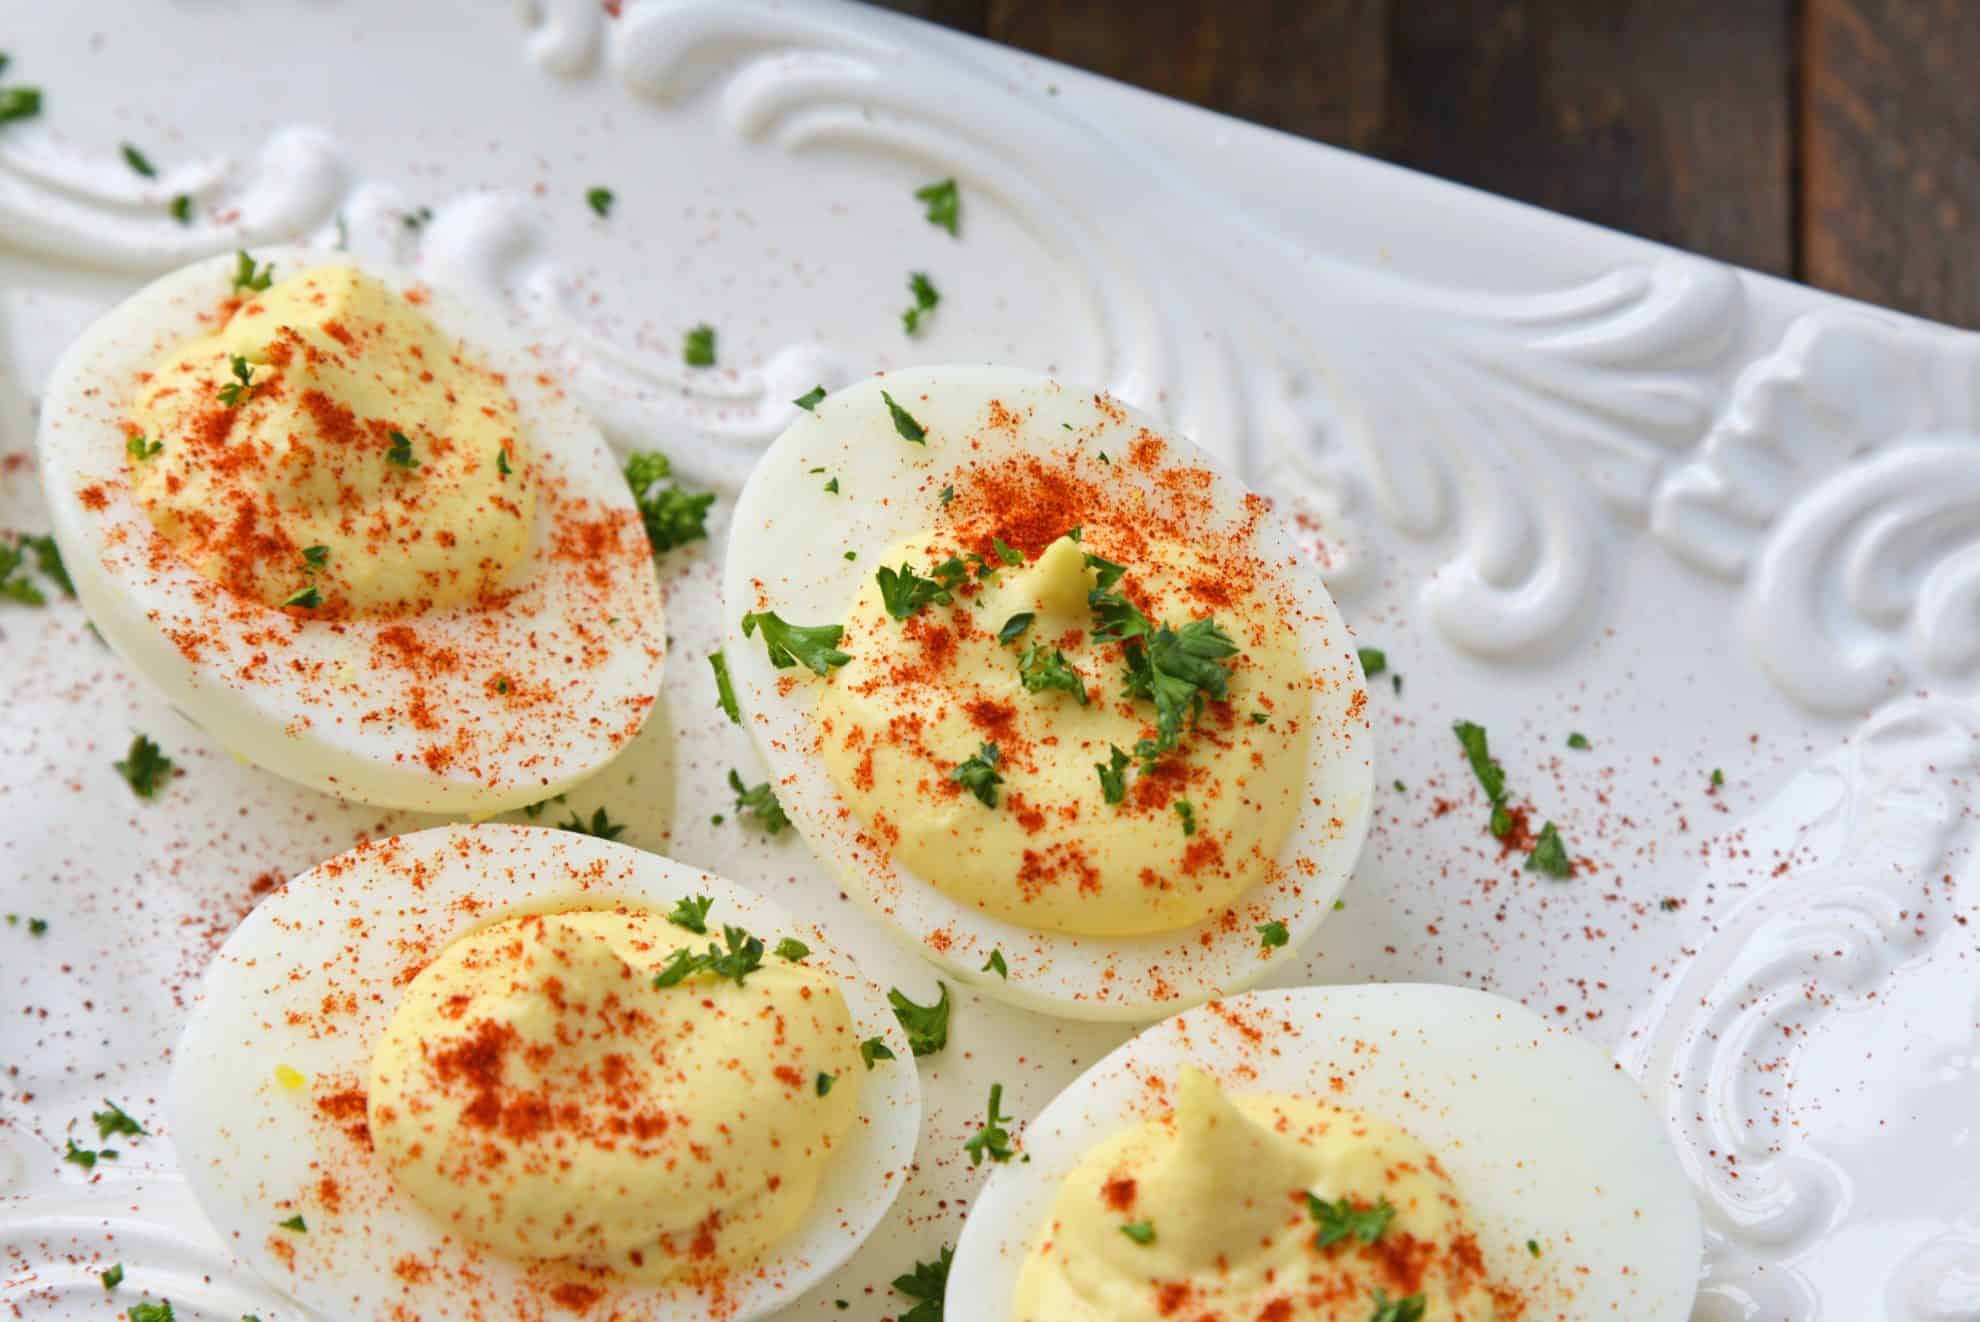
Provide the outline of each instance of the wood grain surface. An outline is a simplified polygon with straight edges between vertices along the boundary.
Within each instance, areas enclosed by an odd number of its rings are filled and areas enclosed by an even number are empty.
[[[1970,328],[1980,320],[1980,0],[877,0],[884,5],[1184,100],[1715,257]]]

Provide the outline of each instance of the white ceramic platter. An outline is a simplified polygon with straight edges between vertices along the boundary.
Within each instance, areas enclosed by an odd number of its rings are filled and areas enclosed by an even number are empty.
[[[1348,620],[1404,682],[1372,689],[1378,794],[1364,862],[1314,946],[1270,982],[1437,981],[1495,989],[1620,1055],[1649,1093],[1694,1178],[1710,1229],[1700,1322],[1943,1322],[1980,1317],[1980,997],[1971,886],[1980,711],[1980,339],[1843,302],[1240,125],[873,11],[745,1],[469,3],[5,4],[6,83],[43,88],[42,118],[0,127],[0,527],[46,528],[30,451],[35,400],[60,349],[102,309],[171,265],[247,243],[343,243],[509,309],[619,446],[667,449],[688,476],[730,492],[808,387],[920,362],[1001,361],[1098,384],[1166,417],[1271,496],[1324,568]],[[106,1096],[154,1122],[194,980],[267,874],[294,874],[366,837],[435,821],[345,806],[233,762],[96,644],[70,601],[0,608],[0,914],[0,1128],[0,1304],[22,1317],[109,1317],[148,1290],[191,1318],[293,1318],[198,1220],[163,1129],[88,1173],[60,1157]],[[726,500],[702,544],[665,563],[673,644],[661,707],[629,754],[550,813],[608,808],[632,842],[736,879],[839,934],[873,977],[929,1000],[935,976],[872,926],[795,840],[737,822],[724,776],[761,777],[746,737],[716,711],[709,677]],[[1129,1030],[1042,1019],[959,990],[950,1048],[927,1061],[919,1167],[880,1235],[787,1311],[793,1319],[896,1316],[890,1278],[952,1241],[982,1176],[962,1153],[993,1080],[1022,1121]],[[1500,851],[1449,726],[1462,717],[1487,726],[1517,802],[1560,827],[1579,875],[1549,882]],[[156,801],[138,802],[111,767],[140,729],[186,769]],[[959,238],[926,224],[913,190],[953,174],[963,190]],[[943,298],[920,337],[901,332],[908,272],[927,271]],[[680,337],[700,321],[718,329],[720,367],[683,368]],[[119,157],[129,141],[160,168],[146,181]],[[110,1296],[95,1274],[117,1261],[127,1284]],[[617,199],[603,220],[584,201],[600,185]]]

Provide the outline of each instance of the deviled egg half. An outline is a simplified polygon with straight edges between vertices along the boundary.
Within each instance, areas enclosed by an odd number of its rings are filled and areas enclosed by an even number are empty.
[[[665,645],[661,590],[635,502],[601,435],[501,321],[409,276],[337,254],[282,246],[199,262],[154,282],[104,316],[59,361],[41,408],[38,445],[55,535],[84,606],[105,639],[185,713],[227,747],[275,773],[347,799],[395,808],[491,813],[542,800],[602,766],[636,734],[657,695]]]
[[[1573,1322],[1597,1318],[1685,1322],[1699,1279],[1702,1227],[1690,1186],[1649,1105],[1605,1054],[1502,997],[1442,986],[1392,985],[1253,992],[1186,1012],[1135,1037],[1079,1077],[1022,1131],[1026,1162],[1000,1166],[971,1210],[947,1277],[947,1322],[1134,1322],[1157,1317],[1333,1322]]]
[[[907,1174],[919,1121],[919,1090],[908,1044],[881,994],[858,979],[825,934],[734,884],[626,846],[548,829],[489,825],[440,828],[363,845],[300,876],[260,905],[214,958],[176,1054],[170,1097],[173,1141],[202,1208],[257,1273],[323,1317],[519,1319],[582,1313],[628,1319],[753,1319],[785,1304],[848,1257],[888,1209]]]
[[[942,367],[885,374],[809,404],[756,467],[738,501],[724,574],[725,663],[786,812],[853,890],[928,956],[992,994],[1070,1017],[1142,1018],[1249,984],[1322,923],[1343,887],[1365,832],[1372,779],[1363,680],[1351,637],[1319,579],[1256,496],[1194,446],[1105,395],[1009,368]]]

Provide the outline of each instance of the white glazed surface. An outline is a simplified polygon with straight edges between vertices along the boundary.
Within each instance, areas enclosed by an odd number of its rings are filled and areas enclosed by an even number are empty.
[[[1980,1167],[1970,1135],[1980,1096],[1972,803],[1979,768],[1980,340],[1579,225],[1187,109],[884,15],[842,6],[629,2],[615,20],[594,0],[266,7],[3,4],[10,82],[44,87],[44,117],[0,130],[0,527],[46,529],[30,454],[35,402],[63,345],[145,277],[242,243],[338,240],[510,309],[618,445],[657,446],[728,493],[807,388],[913,362],[1000,361],[1099,384],[1166,417],[1275,498],[1325,569],[1345,617],[1407,682],[1371,693],[1379,788],[1368,842],[1342,911],[1271,982],[1439,981],[1494,989],[1621,1055],[1647,1088],[1697,1184],[1709,1231],[1699,1322],[1952,1322],[1980,1315]],[[292,1317],[200,1223],[163,1132],[88,1176],[59,1155],[105,1096],[156,1122],[186,995],[263,872],[294,875],[356,840],[435,820],[345,806],[233,762],[97,645],[70,601],[0,611],[0,910],[49,918],[46,936],[0,926],[0,1300],[29,1317],[107,1317],[148,1289],[193,1318]],[[862,917],[796,840],[738,825],[722,777],[763,778],[745,735],[716,712],[703,656],[717,644],[722,501],[709,540],[664,564],[673,641],[661,705],[629,751],[570,800],[630,824],[624,840],[739,879],[804,918],[828,921],[872,976],[932,1000],[935,977]],[[958,991],[951,1049],[927,1062],[919,1167],[882,1234],[787,1312],[794,1319],[898,1314],[891,1277],[953,1240],[981,1178],[961,1152],[993,1080],[1022,1122],[1128,1030],[1047,1020]],[[1516,795],[1559,824],[1582,875],[1552,884],[1499,856],[1449,722],[1484,722]],[[111,767],[141,729],[187,769],[155,802],[135,801]],[[953,172],[964,188],[961,240],[926,225],[911,190]],[[907,271],[929,271],[944,300],[920,338],[900,333]],[[683,369],[678,337],[699,320],[719,327],[721,368]],[[117,159],[128,139],[161,166],[146,182]],[[118,1260],[127,1285],[108,1299],[93,1273]],[[163,214],[176,192],[198,198],[187,228]],[[582,202],[601,183],[618,194],[607,221]]]

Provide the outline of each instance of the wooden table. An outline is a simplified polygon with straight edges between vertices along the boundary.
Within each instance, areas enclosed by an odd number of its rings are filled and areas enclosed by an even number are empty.
[[[1967,327],[1980,327],[1980,0],[877,0],[882,4],[1201,105],[1743,265]]]

